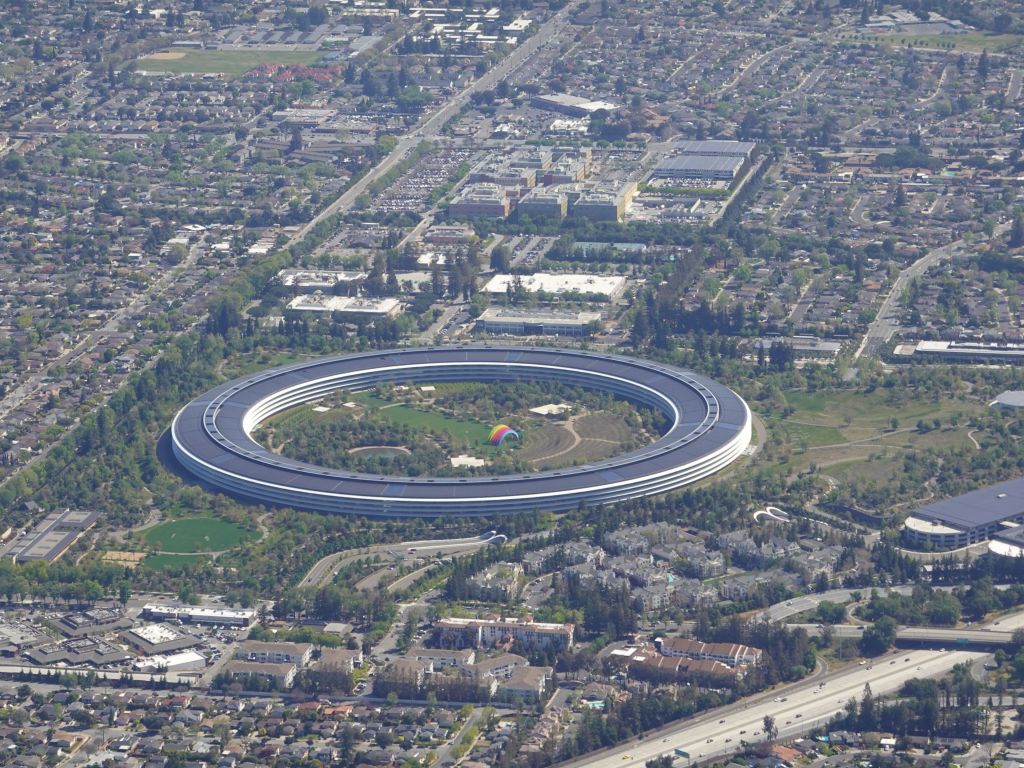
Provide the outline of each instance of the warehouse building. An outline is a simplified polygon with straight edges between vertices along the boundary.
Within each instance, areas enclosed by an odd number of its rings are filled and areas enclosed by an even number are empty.
[[[665,179],[684,179],[732,181],[738,176],[746,161],[742,156],[681,155],[667,158],[659,162],[653,171],[652,178]]]
[[[164,655],[155,655],[135,662],[134,666],[138,671],[153,674],[164,672],[174,672],[195,671],[204,669],[206,665],[206,659],[196,651],[187,650],[176,653]]]
[[[748,160],[751,156],[756,145],[752,142],[725,140],[683,140],[676,143],[677,147],[682,155],[697,156],[722,157],[741,157]]]
[[[904,521],[903,540],[912,547],[941,550],[959,548],[990,539],[1024,523],[1024,477],[990,486],[956,497],[933,503],[916,509]]]

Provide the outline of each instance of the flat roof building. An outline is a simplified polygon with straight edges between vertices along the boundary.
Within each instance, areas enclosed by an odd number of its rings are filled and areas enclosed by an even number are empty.
[[[121,637],[131,646],[138,651],[147,655],[158,655],[180,650],[198,645],[201,641],[192,635],[183,633],[163,624],[148,624],[121,632]]]
[[[745,158],[741,156],[679,155],[661,160],[655,168],[652,174],[652,178],[714,180],[732,181],[737,177],[745,162]]]
[[[557,112],[575,117],[587,117],[601,110],[613,112],[619,109],[617,105],[604,101],[596,100],[565,94],[540,94],[533,97],[532,104],[539,108]]]
[[[519,336],[547,335],[577,337],[586,336],[601,320],[601,313],[584,311],[531,310],[506,307],[491,307],[482,312],[476,322],[475,331],[483,333]]]
[[[356,286],[362,284],[369,275],[365,272],[359,271],[282,269],[277,276],[283,286],[305,289],[331,290],[340,285],[349,285]]]
[[[941,549],[959,548],[990,539],[997,533],[1004,533],[1009,529],[1024,522],[1024,478],[1018,478],[927,505],[914,510],[904,523],[903,537],[906,542],[914,546]]]
[[[133,665],[138,671],[151,673],[191,671],[204,669],[206,665],[206,660],[199,652],[187,650],[176,653],[164,655],[160,654],[136,661]]]
[[[145,604],[141,615],[158,620],[176,620],[198,624],[231,626],[236,627],[250,627],[256,619],[256,611],[251,609],[228,609],[204,606],[181,606],[158,604]]]
[[[699,156],[739,157],[749,158],[756,145],[752,142],[727,140],[680,140],[675,145],[684,155]]]
[[[791,347],[796,357],[802,359],[833,359],[837,357],[842,348],[842,342],[828,341],[808,336],[798,336],[794,337],[766,337],[755,340],[754,349],[763,349],[767,354],[773,344],[781,342]]]
[[[954,363],[981,364],[1024,364],[1024,344],[1001,342],[939,341],[923,340],[916,343],[900,344],[895,350],[896,359],[903,357]]]
[[[33,528],[10,542],[0,551],[0,557],[9,557],[17,562],[24,562],[38,560],[53,562],[61,557],[98,519],[101,513],[94,511],[65,509],[48,515]]]
[[[328,295],[317,292],[313,294],[305,294],[297,296],[288,303],[287,309],[297,311],[328,313],[336,312],[348,315],[367,317],[394,317],[400,314],[402,305],[398,299],[387,297],[378,298],[339,296]]]
[[[541,272],[531,275],[517,276],[506,274],[496,274],[484,285],[483,292],[495,295],[505,295],[518,278],[523,289],[532,292],[541,292],[561,296],[568,294],[575,294],[583,296],[597,296],[610,300],[616,299],[624,293],[628,283],[624,276],[610,275],[577,274],[573,273],[559,274]]]
[[[453,216],[502,218],[507,217],[511,209],[511,204],[508,196],[503,188],[491,183],[478,183],[465,186],[453,201],[448,205],[448,211]]]
[[[564,219],[568,211],[568,198],[566,194],[557,190],[541,187],[530,190],[518,203],[517,210],[519,216],[528,216],[533,219],[553,219],[560,220]]]

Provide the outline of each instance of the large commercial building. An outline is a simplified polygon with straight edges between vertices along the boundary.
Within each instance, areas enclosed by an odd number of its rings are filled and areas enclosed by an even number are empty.
[[[360,317],[378,318],[395,317],[401,312],[402,304],[398,299],[387,297],[382,298],[338,296],[329,295],[318,293],[297,296],[288,303],[287,309],[295,311],[325,313],[338,313],[355,318]]]
[[[1024,364],[1024,344],[1001,342],[939,341],[924,340],[919,342],[898,345],[894,352],[896,359],[907,358],[954,363],[981,364]]]
[[[457,196],[449,205],[448,210],[451,215],[472,218],[482,217],[501,218],[507,217],[512,207],[508,195],[502,187],[492,183],[477,183],[465,186]]]
[[[596,100],[565,94],[541,94],[534,96],[532,102],[534,106],[543,109],[557,112],[575,117],[588,117],[601,110],[613,112],[619,109],[617,105],[604,101]]]
[[[732,181],[738,176],[746,160],[741,156],[682,155],[666,158],[659,162],[653,171],[652,178]]]
[[[746,159],[750,158],[755,147],[753,142],[726,140],[681,140],[674,145],[680,150],[681,154],[693,156],[726,157],[742,157]]]
[[[503,274],[494,275],[483,287],[483,292],[497,296],[506,294],[510,287],[515,287],[517,278],[522,288],[528,291],[550,294],[557,297],[568,295],[587,296],[595,296],[608,300],[615,300],[623,294],[628,284],[626,277],[615,275],[603,275],[564,273],[536,273],[532,275],[518,276]]]
[[[36,560],[52,562],[58,559],[87,531],[95,524],[99,517],[99,512],[66,509],[48,515],[33,528],[12,540],[0,552],[0,557],[8,557],[17,562],[26,562]]]
[[[162,621],[174,620],[198,624],[226,626],[248,628],[256,621],[256,611],[251,609],[229,609],[201,606],[181,606],[158,604],[145,604],[141,613],[144,617]]]
[[[742,456],[751,440],[751,413],[743,400],[725,386],[688,371],[626,357],[552,348],[465,346],[457,348],[395,349],[322,359],[275,368],[225,383],[185,406],[173,420],[171,437],[175,458],[189,471],[210,484],[262,502],[329,512],[383,516],[478,515],[575,509],[581,504],[598,505],[669,492],[714,474]],[[506,382],[553,381],[605,391],[663,413],[669,425],[663,436],[651,444],[611,458],[556,470],[489,477],[457,478],[384,476],[330,469],[288,459],[263,447],[250,436],[260,423],[281,411],[345,388],[356,392],[385,382],[425,384],[452,381]]]
[[[988,540],[999,534],[1003,534],[1024,522],[1024,477],[990,486],[956,497],[933,503],[914,510],[904,523],[903,538],[910,546],[938,550],[953,549]]]
[[[600,324],[601,316],[600,312],[520,309],[512,307],[490,307],[483,312],[476,321],[475,331],[497,335],[530,336],[542,335],[580,337],[587,335]]]
[[[556,189],[541,188],[531,189],[518,203],[517,210],[520,217],[528,216],[532,219],[551,219],[562,220],[568,212],[568,198],[566,194]]]

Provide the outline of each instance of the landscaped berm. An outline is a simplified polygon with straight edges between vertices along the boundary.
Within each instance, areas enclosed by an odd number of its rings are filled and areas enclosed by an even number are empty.
[[[215,518],[201,517],[176,520],[160,524],[146,531],[144,535],[146,542],[160,552],[182,554],[219,552],[233,548],[248,540],[259,538],[259,534],[236,524]]]

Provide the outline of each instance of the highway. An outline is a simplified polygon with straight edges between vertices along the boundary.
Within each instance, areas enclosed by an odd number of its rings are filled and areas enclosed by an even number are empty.
[[[563,768],[642,768],[648,760],[671,754],[677,748],[688,752],[692,761],[707,762],[739,750],[742,741],[757,742],[764,739],[763,720],[766,715],[774,716],[779,739],[792,738],[826,722],[842,710],[850,698],[860,699],[866,684],[870,685],[873,695],[879,696],[897,691],[905,681],[913,678],[937,677],[946,673],[956,664],[973,662],[986,654],[966,651],[940,653],[936,651],[915,650],[890,653],[867,664],[848,667],[841,671],[755,696],[649,734],[641,740],[632,740],[611,749],[559,764]]]
[[[895,693],[908,679],[941,677],[961,662],[972,665],[989,655],[979,651],[949,650],[907,650],[897,649],[882,656],[832,672],[819,673],[797,683],[742,699],[731,705],[710,711],[696,718],[675,723],[645,736],[587,756],[558,764],[559,768],[641,768],[650,759],[672,754],[676,748],[689,753],[692,761],[708,762],[739,750],[742,740],[754,742],[764,739],[763,720],[766,715],[774,716],[779,739],[793,738],[823,724],[840,711],[851,697],[859,700],[867,683],[875,696]],[[913,628],[914,633],[950,632],[956,634],[1005,636],[1024,625],[1024,611],[1019,611],[973,629],[949,630]],[[796,602],[813,597],[821,598],[836,597],[843,589],[791,600],[792,605],[775,605],[776,609],[798,607]],[[844,627],[842,631],[859,631],[858,627]]]

